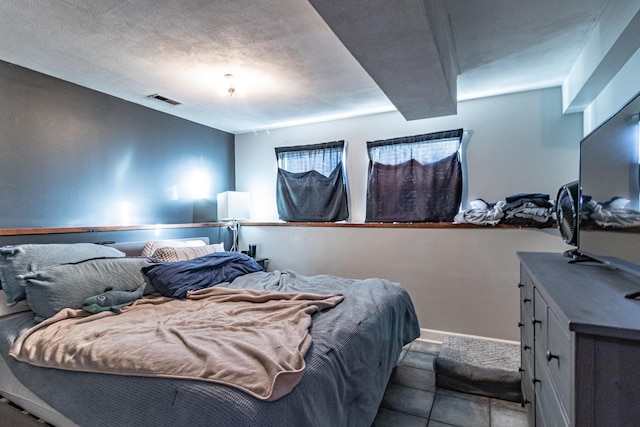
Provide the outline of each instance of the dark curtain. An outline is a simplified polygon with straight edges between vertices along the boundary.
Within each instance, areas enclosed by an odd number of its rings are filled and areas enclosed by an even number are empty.
[[[308,172],[292,173],[278,168],[278,182],[277,186],[278,198],[278,213],[282,221],[339,221],[346,220],[349,216],[349,211],[347,207],[347,196],[344,184],[343,186],[342,163],[327,177],[314,170]]]
[[[366,217],[366,222],[452,222],[459,210],[462,194],[462,166],[456,149],[445,157],[438,155],[439,160],[423,164],[414,158],[397,164],[385,164],[369,160]],[[390,144],[379,141],[367,144],[380,146],[384,145],[410,145],[438,139],[432,135],[442,136],[454,141],[454,148],[462,136],[462,130],[399,139],[399,142],[395,140]]]
[[[345,144],[343,140],[305,146],[279,147],[275,149],[278,162],[278,168],[276,194],[278,213],[281,220],[293,222],[334,222],[348,219],[349,214],[346,178],[342,162]]]

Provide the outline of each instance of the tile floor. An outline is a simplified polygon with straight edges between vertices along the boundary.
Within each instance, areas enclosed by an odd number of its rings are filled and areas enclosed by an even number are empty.
[[[433,370],[433,359],[441,349],[439,344],[416,340],[407,346],[402,352],[398,366],[391,378],[375,421],[372,427],[445,427],[449,426],[482,427],[527,427],[526,411],[518,403],[500,400],[443,389],[435,387],[435,374]]]

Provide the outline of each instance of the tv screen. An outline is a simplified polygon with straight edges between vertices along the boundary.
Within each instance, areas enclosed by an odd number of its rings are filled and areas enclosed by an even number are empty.
[[[590,257],[640,275],[640,136],[639,132],[640,94],[638,94],[619,111],[583,139],[580,144],[580,213],[578,243],[579,252]]]

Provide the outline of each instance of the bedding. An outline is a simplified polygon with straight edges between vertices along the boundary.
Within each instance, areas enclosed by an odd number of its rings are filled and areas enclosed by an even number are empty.
[[[206,300],[210,295],[255,295],[282,298],[307,294],[332,303],[307,314],[303,308],[302,324],[308,323],[306,339],[297,341],[301,329],[283,327],[279,332],[295,334],[281,350],[286,353],[300,352],[299,356],[287,354],[294,361],[284,363],[291,372],[303,365],[302,375],[293,374],[294,382],[288,387],[278,387],[277,399],[268,402],[269,388],[251,392],[231,382],[151,376],[106,373],[101,366],[90,372],[42,367],[19,361],[8,354],[18,339],[37,326],[32,311],[11,314],[0,318],[0,352],[7,371],[43,403],[57,414],[57,425],[174,426],[178,425],[263,426],[369,426],[375,417],[391,372],[397,361],[403,346],[419,336],[419,327],[410,297],[399,284],[382,279],[350,279],[326,275],[304,276],[291,271],[258,271],[242,275],[190,295]],[[229,366],[257,377],[257,368],[240,368],[239,343],[253,344],[255,339],[232,333],[224,339],[234,344],[225,346],[226,353],[208,359],[203,369],[220,370]],[[95,319],[95,326],[107,319],[121,319],[138,306],[151,309],[155,301],[166,301],[170,298],[148,297],[117,315],[107,312],[91,316],[83,315],[81,319]],[[259,328],[260,321],[251,320],[231,330],[253,335],[275,328]],[[121,344],[110,348],[112,358],[124,357],[133,348]],[[171,316],[157,316],[150,310],[145,317],[159,324],[170,322]],[[185,357],[174,355],[173,362],[179,367]],[[135,341],[137,332],[128,329],[125,335]],[[256,346],[268,352],[273,350],[263,342]],[[220,316],[230,322],[232,317],[221,310]],[[49,350],[38,352],[54,351],[57,341],[51,341]],[[173,300],[173,304],[194,302],[190,300]],[[180,337],[181,331],[171,329]],[[135,329],[137,320],[129,327]],[[140,343],[151,343],[146,338]],[[199,352],[200,346],[191,346]],[[215,347],[204,346],[208,351]]]
[[[247,255],[236,252],[218,252],[181,262],[171,262],[155,263],[142,267],[142,271],[149,279],[155,289],[164,296],[176,298],[186,298],[187,292],[206,288],[224,282],[229,282],[242,275],[264,270],[258,263]]]
[[[151,240],[146,242],[141,252],[141,256],[146,257],[151,257],[157,249],[164,247],[198,247],[207,245],[205,242],[199,239],[195,239],[191,240]]]
[[[140,271],[146,266],[153,265],[149,259],[140,257],[93,259],[72,264],[65,264],[50,266],[44,269],[27,273],[20,277],[26,282],[26,293],[29,305],[35,314],[35,321],[40,322],[54,315],[64,308],[82,308],[85,299],[103,292],[110,287],[115,290],[133,291],[145,284],[145,294],[156,292],[147,277]]]
[[[169,262],[184,261],[217,252],[224,252],[224,246],[221,242],[220,244],[215,244],[202,246],[186,247],[182,247],[178,248],[174,247],[162,247],[155,250],[150,257],[161,262]]]
[[[45,402],[40,399],[31,391],[24,386],[13,374],[2,357],[0,357],[0,395],[26,411],[33,416],[47,421],[48,424],[57,427],[77,427],[77,424],[73,423],[52,408]],[[26,415],[22,419],[23,423],[10,424],[11,427],[34,427],[34,419]],[[41,427],[48,426],[43,423]],[[0,413],[0,421],[3,417]]]
[[[342,301],[343,296],[335,294],[326,295],[209,288],[189,293],[187,300],[159,297],[135,301],[131,307],[124,308],[119,316],[110,311],[93,316],[82,310],[66,309],[23,334],[16,342],[9,354],[17,359],[39,366],[79,371],[142,376],[197,379],[225,384],[238,388],[262,400],[276,400],[291,391],[303,376],[304,356],[312,341],[308,333],[312,313],[330,308]],[[126,348],[124,352],[114,352],[114,348]]]
[[[94,258],[111,257],[125,257],[124,253],[115,248],[91,243],[78,243],[74,244],[29,244],[0,247],[0,281],[7,297],[7,304],[12,305],[26,298],[24,283],[22,279],[17,277],[33,270],[53,265],[78,262]]]
[[[145,241],[115,242],[104,242],[100,244],[114,248],[123,252],[128,256],[142,256],[142,251],[149,241],[143,240]],[[187,238],[169,239],[173,242],[175,241],[180,242],[192,240],[201,240],[204,244],[196,244],[199,246],[208,245],[210,242],[208,237],[204,236],[205,237],[193,237]]]

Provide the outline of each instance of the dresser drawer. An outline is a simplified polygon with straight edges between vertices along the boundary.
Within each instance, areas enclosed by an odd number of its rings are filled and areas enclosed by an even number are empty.
[[[548,340],[547,347],[542,349],[543,351],[541,355],[544,359],[554,388],[566,413],[572,413],[570,391],[571,372],[573,364],[571,357],[571,343],[569,334],[567,328],[561,324],[553,312],[549,310],[547,318],[547,332]]]
[[[534,290],[533,282],[527,274],[526,270],[521,264],[519,290],[520,288],[520,331],[521,353],[521,386],[523,398],[523,403],[526,409],[528,424],[532,427],[536,425],[536,405],[533,378],[534,380],[534,334],[532,321],[534,314],[533,294]]]
[[[531,309],[533,304],[533,291],[534,287],[533,282],[527,273],[525,268],[521,265],[520,277],[520,281],[519,285],[520,289],[520,298],[521,304],[523,303]]]
[[[533,326],[531,323],[531,319],[523,319],[521,329],[521,368],[525,369],[530,372],[533,378],[534,356],[534,345]]]
[[[534,310],[533,299],[531,299],[531,302],[521,302],[521,320],[522,324],[526,324],[528,326],[532,326],[532,321],[534,317]],[[529,327],[529,332],[533,338],[533,329]]]
[[[526,367],[522,371],[521,380],[522,402],[525,407],[527,414],[528,424],[532,427],[536,425],[535,418],[536,405],[533,378],[533,372],[528,370]]]
[[[534,421],[532,422],[530,417],[528,415],[528,426],[531,427],[545,427],[548,425],[545,420],[545,415],[540,407],[540,404],[538,400],[535,405],[535,410]]]
[[[536,412],[536,424],[550,426],[569,426],[568,416],[560,400],[553,383],[546,365],[546,358],[542,357],[537,353],[535,363],[535,369],[536,379],[534,383],[534,389],[536,396],[535,401],[540,410]]]
[[[533,332],[533,372],[528,366],[530,357],[523,347],[523,393],[531,403],[527,407],[529,426],[561,426],[584,427],[607,426],[640,426],[640,301],[623,298],[625,291],[638,289],[639,276],[593,263],[583,264],[572,263],[560,253],[521,252],[521,291],[520,295],[521,319],[526,319],[528,309],[522,300],[527,296],[529,282],[533,283],[533,313],[534,323],[530,325]],[[523,324],[520,331],[522,342],[528,345],[530,338],[529,332]],[[524,381],[533,376],[533,399],[529,398],[530,388]]]
[[[533,296],[534,288],[533,283],[527,275],[523,268],[521,271],[521,276],[519,285],[520,291],[520,318],[521,338],[521,342],[532,348],[534,339],[532,325],[532,321],[534,314],[533,310],[534,310]]]
[[[535,343],[536,351],[540,351],[537,349],[546,349],[548,341],[547,317],[549,309],[548,305],[537,289],[534,289],[534,311],[532,321],[531,321],[535,338]]]

